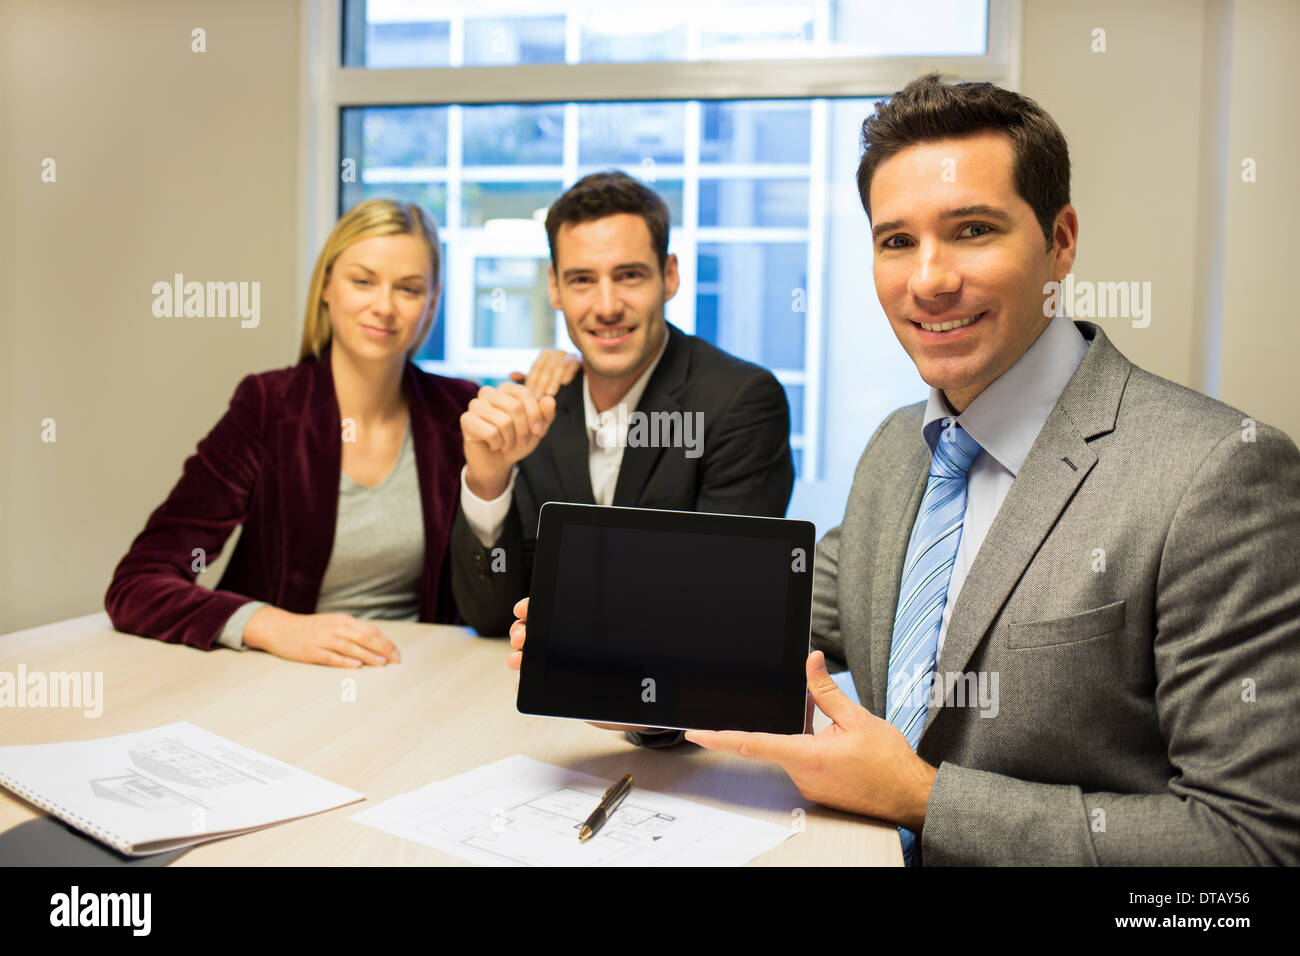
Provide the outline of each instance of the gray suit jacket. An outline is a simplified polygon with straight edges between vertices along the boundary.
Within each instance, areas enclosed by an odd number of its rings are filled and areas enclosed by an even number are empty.
[[[1093,323],[1075,322],[1091,343],[1018,473],[958,593],[937,670],[941,675],[983,673],[997,709],[955,692],[929,707],[917,753],[938,769],[919,846],[923,864],[1255,864],[1300,862],[1300,724],[1295,713],[1300,665],[1300,451],[1277,429],[1244,421],[1244,413],[1133,366]],[[815,571],[813,644],[848,665],[864,707],[883,717],[892,629],[907,542],[926,484],[931,453],[921,434],[924,402],[894,411],[879,427],[860,459],[843,522],[819,542]]]

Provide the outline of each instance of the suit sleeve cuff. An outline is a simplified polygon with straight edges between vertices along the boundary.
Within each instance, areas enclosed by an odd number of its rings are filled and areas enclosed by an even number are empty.
[[[661,730],[663,731],[640,732],[625,731],[625,738],[634,745],[653,749],[661,749],[675,746],[685,741],[684,732],[676,730]]]
[[[921,865],[1096,865],[1098,861],[1088,834],[1087,811],[1080,787],[1032,782],[943,761],[934,780],[921,835]]]
[[[461,474],[461,506],[469,527],[484,547],[489,548],[500,538],[511,505],[513,489],[518,471],[517,466],[513,467],[506,488],[501,495],[489,502],[475,495],[467,486],[467,466],[463,466]]]
[[[265,602],[251,601],[240,606],[228,619],[217,639],[218,644],[236,650],[244,650],[248,647],[243,643],[243,631],[248,621],[259,609],[268,606]]]

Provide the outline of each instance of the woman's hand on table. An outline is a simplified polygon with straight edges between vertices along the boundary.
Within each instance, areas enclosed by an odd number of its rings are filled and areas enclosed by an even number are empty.
[[[268,606],[259,609],[244,626],[243,639],[246,646],[263,650],[285,659],[345,668],[356,668],[363,665],[380,666],[401,662],[400,651],[374,625],[345,614],[298,614]]]

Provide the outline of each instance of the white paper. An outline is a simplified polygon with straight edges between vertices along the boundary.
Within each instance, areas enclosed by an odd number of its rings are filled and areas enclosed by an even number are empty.
[[[774,848],[795,832],[790,828],[643,789],[635,786],[605,825],[587,843],[579,844],[577,832],[613,781],[516,755],[401,795],[352,816],[352,820],[479,864],[505,866],[739,866]]]
[[[59,809],[58,816],[103,839],[105,833],[135,848],[164,841],[169,847],[199,842],[215,834],[247,830],[312,814],[364,799],[363,795],[232,742],[184,721],[152,729],[90,741],[0,747],[0,776],[19,792],[26,790]]]

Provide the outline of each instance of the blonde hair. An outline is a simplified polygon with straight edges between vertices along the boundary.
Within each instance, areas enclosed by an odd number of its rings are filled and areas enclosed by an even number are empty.
[[[318,257],[312,276],[307,299],[299,361],[318,356],[331,341],[331,327],[328,307],[322,300],[322,293],[335,262],[341,253],[356,242],[382,235],[409,234],[423,238],[430,252],[431,269],[434,291],[440,283],[440,248],[436,228],[430,215],[417,204],[402,204],[387,198],[374,198],[359,203],[342,216],[333,228]],[[432,313],[407,353],[408,361],[419,349],[434,322]]]

